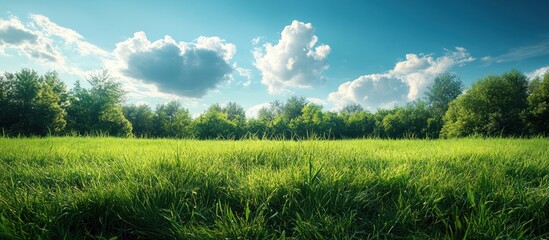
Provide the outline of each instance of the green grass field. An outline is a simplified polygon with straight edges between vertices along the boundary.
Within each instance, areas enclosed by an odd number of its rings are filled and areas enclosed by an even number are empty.
[[[68,138],[14,139],[0,138],[0,239],[53,239],[72,238],[123,239],[254,239],[288,238],[303,239],[357,239],[378,238],[401,239],[444,239],[549,238],[549,139],[539,139],[384,140],[314,141],[224,141],[156,140],[103,138]]]

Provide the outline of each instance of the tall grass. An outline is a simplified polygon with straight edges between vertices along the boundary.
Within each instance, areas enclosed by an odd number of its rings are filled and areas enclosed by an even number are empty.
[[[37,139],[14,139],[0,138],[0,239],[60,239],[64,238],[129,239],[258,239],[285,238],[308,239],[429,238],[450,239],[549,238],[549,140],[542,139],[383,140],[307,141],[214,141],[52,137]]]

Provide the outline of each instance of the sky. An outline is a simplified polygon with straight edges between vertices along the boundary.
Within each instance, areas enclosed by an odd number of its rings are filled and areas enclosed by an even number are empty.
[[[27,1],[0,0],[0,72],[15,72],[29,67],[41,74],[55,70],[70,89],[78,79],[86,88],[86,78],[105,70],[127,91],[126,104],[148,104],[154,109],[157,104],[175,100],[196,116],[212,104],[236,102],[245,108],[248,116],[254,117],[259,109],[276,100],[284,101],[292,96],[306,97],[309,102],[323,105],[325,110],[336,111],[349,103],[357,103],[369,111],[403,105],[421,97],[438,74],[450,72],[460,77],[466,87],[488,75],[499,74],[516,69],[531,77],[539,76],[549,69],[549,2],[544,0],[536,1],[483,0],[475,1],[397,0],[341,1],[285,0],[270,1],[258,0],[100,1]]]

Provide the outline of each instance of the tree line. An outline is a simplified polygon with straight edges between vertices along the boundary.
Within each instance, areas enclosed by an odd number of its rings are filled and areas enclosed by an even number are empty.
[[[347,105],[338,112],[324,110],[322,106],[308,101],[304,98],[294,96],[284,102],[276,101],[259,110],[257,118],[247,118],[243,107],[233,101],[225,105],[213,104],[194,120],[186,108],[176,101],[160,104],[154,109],[147,105],[123,105],[125,93],[120,84],[112,80],[107,72],[92,75],[87,80],[91,87],[84,89],[78,81],[70,91],[56,73],[51,72],[41,75],[30,69],[24,69],[15,73],[6,73],[0,77],[0,126],[3,136],[102,135],[125,137],[219,139],[241,139],[245,138],[274,139],[309,139],[314,138],[329,139],[378,138],[450,138],[474,135],[512,137],[547,136],[549,132],[549,74],[529,81],[525,75],[515,70],[501,75],[490,75],[475,82],[466,92],[462,83],[456,75],[445,73],[437,76],[423,97],[404,106],[397,106],[391,109],[379,109],[374,113],[366,111],[358,104]]]

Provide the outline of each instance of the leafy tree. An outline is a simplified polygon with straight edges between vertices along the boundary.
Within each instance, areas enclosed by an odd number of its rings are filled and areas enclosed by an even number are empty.
[[[362,111],[363,112],[345,113],[341,113],[339,116],[340,119],[342,119],[344,126],[340,133],[347,138],[362,138],[372,136],[374,131],[375,126],[375,122],[374,115],[368,112]]]
[[[304,138],[308,138],[317,135],[322,134],[321,130],[321,126],[323,118],[324,113],[322,111],[322,106],[313,103],[309,103],[303,107],[301,116],[291,120],[289,124],[291,131],[299,137]]]
[[[396,108],[396,110],[386,115],[383,120],[384,131],[387,137],[392,138],[424,138],[429,137],[428,124],[428,120],[431,116],[430,112],[424,102],[420,100],[409,104],[405,107]]]
[[[252,118],[247,121],[245,130],[248,135],[248,137],[256,137],[260,139],[269,138],[270,138],[269,133],[269,123],[258,119],[254,119]]]
[[[393,108],[395,109],[378,109],[376,113],[373,116],[374,125],[373,132],[371,136],[372,137],[376,137],[380,138],[387,137],[386,135],[384,126],[383,121],[386,116],[395,112],[399,109],[397,108]]]
[[[443,117],[446,112],[451,101],[457,98],[463,91],[463,85],[459,78],[455,75],[447,72],[436,76],[432,85],[428,89],[426,93],[426,102],[430,109],[433,116],[427,120],[429,136],[430,137],[438,138],[443,125]]]
[[[221,112],[228,114],[227,115],[227,119],[232,122],[234,123],[235,127],[234,137],[239,138],[243,137],[245,133],[246,125],[246,120],[245,111],[243,107],[238,104],[234,102],[230,102],[224,107],[223,108]]]
[[[528,124],[533,134],[542,134],[546,136],[549,134],[549,72],[543,76],[543,79],[536,78],[530,83],[529,92],[529,96],[527,97],[528,105]]]
[[[305,98],[301,97],[292,96],[284,105],[281,113],[288,124],[291,120],[298,118],[302,114],[302,110],[307,104],[307,102]]]
[[[166,104],[162,104],[158,105],[155,112],[155,116],[153,121],[153,125],[155,130],[155,135],[159,137],[163,137],[178,138],[187,137],[191,135],[191,129],[192,119],[188,110],[184,108],[182,108],[180,103],[176,101],[172,101]]]
[[[150,137],[154,136],[154,126],[155,114],[149,106],[145,104],[137,105],[123,106],[122,109],[125,117],[129,120],[132,125],[132,132],[134,136],[141,137]]]
[[[511,136],[517,136],[523,134],[525,125],[524,117],[527,106],[527,93],[528,83],[526,77],[521,73],[517,71],[512,71],[499,76],[489,76],[475,83],[470,90],[450,103],[449,109],[444,117],[444,125],[441,132],[442,137],[455,137],[466,136],[472,134]]]
[[[331,139],[334,138],[338,138],[338,139],[343,137],[343,133],[345,128],[345,124],[342,118],[340,118],[338,114],[335,112],[330,112],[324,112],[322,120],[320,126],[320,130],[323,138],[327,138]]]
[[[0,113],[0,127],[12,134],[37,135],[56,134],[61,133],[64,129],[66,124],[65,117],[66,112],[60,105],[62,101],[61,94],[63,94],[64,86],[60,81],[55,73],[48,73],[43,76],[39,76],[35,71],[28,69],[24,69],[19,72],[14,74],[7,73],[2,77],[0,77],[0,100],[1,106]]]
[[[365,111],[364,110],[361,105],[354,103],[350,103],[352,104],[345,105],[340,112],[340,113],[345,114],[353,114],[357,113]]]
[[[427,103],[433,111],[436,116],[442,117],[446,112],[451,101],[455,99],[462,93],[463,89],[463,85],[457,76],[447,72],[435,77],[432,85],[430,86],[425,94]]]
[[[234,134],[236,127],[235,123],[229,120],[227,114],[221,111],[215,106],[209,108],[206,112],[200,115],[193,123],[193,129],[195,136],[200,139],[214,139],[218,138],[227,139],[231,139],[236,138]]]
[[[132,128],[131,124],[125,117],[122,111],[121,104],[124,98],[125,92],[121,87],[120,83],[113,81],[106,70],[101,73],[92,75],[87,80],[91,87],[89,90],[81,87],[79,82],[76,83],[72,93],[71,105],[68,107],[69,125],[71,130],[81,134],[90,134],[105,133],[114,136],[130,136],[132,132]]]
[[[229,120],[244,119],[246,118],[244,108],[238,104],[234,102],[229,102],[221,111],[226,113]]]

